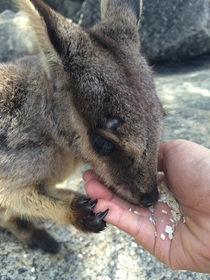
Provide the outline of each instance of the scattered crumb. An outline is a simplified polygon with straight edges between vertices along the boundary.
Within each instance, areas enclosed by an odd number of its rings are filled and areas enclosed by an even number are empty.
[[[131,212],[132,212],[138,215],[141,215],[141,213],[137,211],[132,209],[133,208],[129,208],[128,211]]]
[[[171,226],[166,225],[165,228],[165,232],[168,233],[172,232],[173,230]]]
[[[168,237],[171,241],[173,239],[174,227],[166,225],[165,228],[165,232],[168,233]]]
[[[182,217],[178,201],[175,198],[173,194],[170,190],[167,184],[163,173],[161,171],[158,175],[158,180],[159,200],[157,201],[164,203],[168,205],[170,209],[170,213],[164,209],[161,210],[162,214],[166,214],[164,215],[170,214],[169,221],[170,221],[172,225],[166,225],[165,228],[164,233],[161,234],[160,237],[164,241],[166,237],[165,232],[168,236],[169,240],[173,239],[175,229],[181,219],[182,219],[183,223],[185,223],[187,219],[187,217]],[[148,208],[151,213],[151,216],[149,217],[149,221],[153,223],[155,226],[154,211],[154,207],[152,206]],[[132,212],[138,215],[141,215],[141,213],[131,208],[127,211]],[[156,231],[155,230],[154,235],[156,238],[158,235]],[[161,220],[162,224],[164,221],[162,218]]]
[[[152,215],[149,219],[149,221],[155,225],[155,221]]]
[[[178,202],[175,198],[173,194],[169,189],[169,187],[168,187],[163,173],[159,173],[158,184],[158,188],[160,196],[158,201],[167,204],[171,210],[170,209],[171,218],[170,216],[170,221],[172,224],[171,226],[167,225],[165,227],[165,233],[169,234],[168,235],[168,238],[172,241],[175,229],[175,228],[178,224],[182,217],[183,219],[183,223],[187,221],[186,220],[182,215],[180,211],[179,203]],[[165,235],[163,234],[160,235],[161,239],[165,240]],[[169,213],[165,210],[160,211],[164,214],[168,214]]]
[[[147,209],[149,209],[151,213],[154,213],[154,206],[151,206]]]
[[[163,234],[161,234],[160,237],[162,240],[165,240],[165,235]]]
[[[174,224],[176,227],[179,221],[180,221],[182,216],[180,211],[179,204],[176,199],[175,199],[173,194],[169,189],[166,183],[163,173],[159,173],[158,187],[160,195],[159,200],[157,201],[165,203],[171,208],[171,222],[174,223]]]
[[[151,218],[150,216],[149,221],[153,223],[155,226],[155,221],[153,217],[154,213],[154,206],[152,206],[148,208],[151,213]]]
[[[138,215],[141,215],[141,213],[137,211],[134,211],[132,212]]]
[[[169,233],[168,236],[171,241],[173,238],[173,233]]]

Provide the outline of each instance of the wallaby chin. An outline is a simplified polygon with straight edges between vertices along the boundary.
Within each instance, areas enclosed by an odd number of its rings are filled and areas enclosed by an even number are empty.
[[[141,54],[138,27],[141,11],[141,0],[101,0],[102,21],[88,30],[84,30],[70,22],[47,6],[42,0],[13,0],[28,18],[36,41],[40,48],[40,54],[36,56],[27,56],[14,62],[0,65],[0,208],[0,226],[7,228],[23,241],[31,247],[54,253],[58,251],[58,244],[46,232],[27,221],[31,218],[50,219],[61,224],[71,224],[80,230],[86,232],[99,232],[105,228],[104,218],[108,212],[105,208],[103,213],[94,214],[93,209],[98,201],[92,201],[80,194],[69,190],[55,188],[56,184],[60,183],[73,173],[84,162],[88,162],[102,179],[115,193],[131,202],[148,206],[157,200],[156,170],[158,150],[161,139],[163,112],[162,107],[156,95],[151,71]]]

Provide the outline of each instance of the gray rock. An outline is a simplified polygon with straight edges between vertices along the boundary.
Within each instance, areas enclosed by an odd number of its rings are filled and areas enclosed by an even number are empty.
[[[161,0],[145,0],[143,3],[143,10],[140,29],[141,41],[143,50],[147,58],[152,62],[162,61],[176,59],[181,59],[205,54],[210,52],[210,4],[209,0],[179,0],[175,1]],[[100,0],[85,0],[80,11],[74,19],[77,22],[82,26],[89,26],[96,22],[100,19]]]
[[[101,17],[100,4],[100,0],[85,0],[83,3],[81,8],[79,12],[73,18],[73,20],[81,26],[83,27],[87,27],[91,26],[99,21]]]
[[[46,0],[44,1],[54,9],[65,16],[65,17],[69,18],[73,18],[75,15],[80,9],[82,5],[83,1],[84,0]]]
[[[162,61],[173,60],[179,60],[185,58],[192,57],[208,53],[210,53],[210,0],[187,0],[170,1],[166,0],[148,0],[143,2],[143,11],[140,29],[141,41],[143,51],[150,62],[154,63]],[[90,26],[100,20],[100,0],[72,0],[44,0],[55,9],[67,17],[71,18],[82,26]],[[0,35],[4,35],[4,37],[0,37],[1,42],[8,42],[3,40],[9,36],[11,42],[12,39],[14,46],[17,35],[13,37],[12,32],[12,25],[10,25],[4,34],[5,28],[3,30]],[[4,0],[1,9],[11,6],[11,2],[7,2]],[[21,47],[30,43],[23,37],[25,41],[20,43]],[[9,47],[9,59],[11,57],[10,53],[12,51]],[[15,34],[17,29],[14,26],[14,32]],[[2,44],[2,48],[5,49],[4,44]],[[18,40],[21,39],[19,35]]]
[[[44,2],[45,2],[49,5],[55,10],[64,15],[65,17],[70,18],[74,17],[76,13],[80,10],[81,6],[82,6],[83,0],[44,0]],[[16,11],[15,5],[12,2],[12,0],[1,0],[0,11],[0,13],[8,9],[14,11]]]
[[[11,0],[1,0],[0,11],[0,13],[6,10],[14,10],[14,6]]]
[[[161,0],[148,0],[144,1],[142,22],[141,23],[141,37],[142,45],[146,55],[150,61],[159,61],[186,58],[208,53],[210,52],[210,0],[179,0],[175,1]]]
[[[28,20],[24,17],[22,13],[15,13],[11,11],[7,10],[0,14],[0,40],[1,44],[0,53],[0,61],[5,61],[12,60],[27,54],[32,54],[37,53],[39,49],[35,43],[32,38],[31,31],[28,25]]]

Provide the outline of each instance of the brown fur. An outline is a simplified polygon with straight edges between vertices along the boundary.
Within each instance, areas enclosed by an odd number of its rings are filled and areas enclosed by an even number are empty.
[[[72,224],[82,231],[98,232],[105,227],[104,217],[106,212],[94,215],[92,209],[96,202],[92,202],[81,195],[70,190],[59,190],[54,187],[73,173],[75,169],[84,162],[90,163],[103,182],[117,194],[131,202],[148,206],[157,201],[157,187],[156,170],[158,149],[162,131],[162,108],[156,95],[151,72],[140,52],[138,29],[141,1],[137,0],[102,0],[102,21],[88,30],[83,30],[53,11],[40,0],[15,0],[18,7],[25,12],[28,17],[36,39],[40,47],[40,55],[24,57],[14,62],[0,65],[0,196],[1,214],[0,225],[7,228],[25,242],[52,252],[57,251],[56,242],[51,249],[52,240],[48,235],[25,220],[21,222],[21,218],[39,218],[50,219],[62,224]],[[39,241],[41,233],[45,234],[45,246]]]

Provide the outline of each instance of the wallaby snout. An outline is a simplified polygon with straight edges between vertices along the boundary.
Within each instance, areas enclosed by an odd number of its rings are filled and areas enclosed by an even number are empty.
[[[135,165],[135,161],[129,168],[123,168],[122,164],[120,172],[119,169],[114,172],[114,167],[110,168],[110,172],[113,176],[112,175],[113,180],[109,183],[108,187],[116,194],[122,198],[132,203],[139,205],[139,204],[145,207],[148,207],[156,203],[158,199],[157,178],[157,172],[155,152],[151,154],[152,156],[148,162],[143,160],[141,164],[139,164],[137,169]],[[103,182],[107,182],[108,179],[102,179]],[[102,178],[102,173],[100,173],[100,174]],[[149,166],[146,165],[149,164]],[[108,174],[108,172],[105,173]]]
[[[0,225],[7,228],[31,247],[38,247],[46,251],[54,253],[58,250],[58,243],[44,231],[28,222],[28,218],[39,218],[50,219],[62,224],[71,224],[80,230],[86,232],[99,232],[106,227],[104,219],[108,211],[96,214],[92,213],[97,201],[91,201],[83,195],[70,190],[59,189],[54,186],[67,178],[83,163],[89,163],[106,185],[116,194],[131,202],[148,207],[158,199],[156,184],[158,148],[161,142],[163,110],[156,94],[151,71],[141,54],[138,27],[141,11],[141,0],[101,0],[102,20],[92,28],[84,30],[73,24],[50,8],[41,0],[13,0],[28,17],[36,41],[40,48],[40,54],[33,56],[26,56],[14,62],[0,65]]]
[[[149,193],[144,194],[142,195],[140,200],[140,204],[145,207],[149,207],[153,205],[157,202],[159,195],[159,193],[156,185],[153,190]]]

